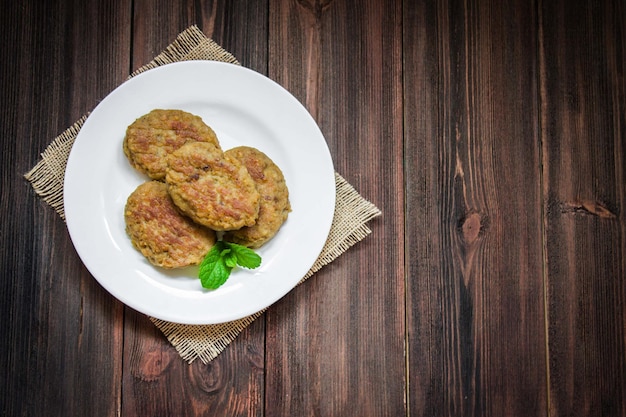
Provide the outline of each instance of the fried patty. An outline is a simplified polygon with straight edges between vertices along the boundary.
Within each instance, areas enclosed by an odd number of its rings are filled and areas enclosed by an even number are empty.
[[[259,213],[260,196],[254,181],[243,164],[231,155],[225,155],[220,149],[209,143],[203,142],[192,142],[184,145],[169,156],[166,178],[169,193],[177,207],[196,222],[217,231],[224,231],[238,229],[245,226],[253,226]]]
[[[138,250],[154,265],[169,269],[199,264],[214,244],[216,240],[215,232],[195,223],[190,219],[179,212],[170,197],[165,183],[157,181],[150,181],[142,184],[128,197],[125,209],[126,232],[129,236],[134,247]]]
[[[155,109],[135,120],[127,129],[123,144],[124,152],[133,167],[146,174],[152,179],[163,180],[167,166],[166,157],[187,142],[208,142],[218,147],[220,146],[214,131],[198,116],[181,110]]]
[[[275,235],[286,220],[291,209],[288,190],[282,171],[268,156],[256,148],[241,146],[225,151],[225,155],[232,156],[242,162],[255,182],[257,189],[261,196],[258,218],[253,226],[246,227],[228,232],[224,235],[224,239],[236,243],[252,248],[258,248],[267,242]]]

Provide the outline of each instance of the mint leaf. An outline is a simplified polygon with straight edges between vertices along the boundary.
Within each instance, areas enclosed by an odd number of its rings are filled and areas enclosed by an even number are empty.
[[[222,241],[217,241],[207,254],[201,263],[199,269],[199,277],[204,288],[211,289],[217,289],[226,282],[233,268],[238,265],[245,268],[253,269],[261,265],[261,257],[249,248],[233,243]]]
[[[222,259],[223,258],[226,265],[232,268],[236,267],[237,265],[237,260],[236,256],[232,251],[231,249],[226,249],[221,252]]]
[[[245,268],[252,269],[259,267],[261,263],[261,257],[252,250],[244,246],[233,243],[227,242],[226,244],[229,246],[236,258],[238,265]]]
[[[216,289],[226,282],[233,267],[227,265],[222,254],[224,251],[222,242],[218,241],[211,249],[200,264],[199,273],[199,277],[204,288],[211,289]]]

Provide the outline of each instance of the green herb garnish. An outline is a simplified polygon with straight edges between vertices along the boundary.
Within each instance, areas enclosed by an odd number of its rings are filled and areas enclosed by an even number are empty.
[[[261,263],[261,257],[252,250],[244,246],[220,240],[216,242],[200,264],[199,271],[199,277],[204,288],[211,289],[216,289],[226,282],[233,268],[237,266],[249,269],[257,268]]]

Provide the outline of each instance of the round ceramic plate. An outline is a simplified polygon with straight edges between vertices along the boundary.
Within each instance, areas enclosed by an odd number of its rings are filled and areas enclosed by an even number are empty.
[[[155,318],[184,324],[215,324],[239,319],[265,309],[295,287],[317,259],[328,236],[334,214],[335,198],[334,171],[329,149],[317,125],[305,108],[286,90],[263,75],[236,65],[210,61],[189,61],[161,66],[138,75],[118,87],[94,109],[79,132],[68,159],[64,188],[64,204],[67,224],[72,241],[85,266],[104,288],[126,305]],[[241,145],[253,146],[264,152],[282,169],[289,189],[292,211],[277,235],[256,252],[262,257],[262,265],[254,270],[235,268],[227,282],[216,290],[204,290],[198,278],[198,266],[170,271],[153,266],[134,248],[125,232],[124,209],[128,195],[148,178],[131,167],[123,152],[122,145],[126,129],[134,120],[156,108],[185,110],[201,117],[215,131],[224,150]]]

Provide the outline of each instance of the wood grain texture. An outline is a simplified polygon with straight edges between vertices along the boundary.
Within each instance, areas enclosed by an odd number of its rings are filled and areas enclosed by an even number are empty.
[[[145,315],[127,309],[125,332],[125,371],[123,377],[123,415],[132,416],[138,415],[155,416],[193,416],[216,415],[239,416],[263,416],[264,375],[263,344],[257,341],[263,337],[263,321],[259,320],[244,330],[238,339],[229,346],[227,350],[209,364],[203,364],[199,359],[190,365],[183,361],[173,347],[166,342],[162,334],[149,320]]]
[[[538,125],[536,42],[536,15],[532,3],[487,1],[407,2],[404,9],[404,65],[406,193],[406,257],[408,268],[408,340],[409,406],[411,415],[546,416],[545,333],[544,329],[540,160]]]
[[[401,94],[401,11],[399,2],[363,1],[286,1],[270,1],[269,75],[298,98],[317,121],[329,145],[336,169],[363,195],[375,203],[383,212],[382,218],[372,222],[372,234],[367,245],[358,245],[291,292],[267,313],[266,372],[266,415],[277,416],[313,415],[384,415],[395,416],[405,414],[404,331],[404,283],[402,257],[402,153]]]
[[[197,22],[201,11],[195,7],[195,3],[160,0],[155,1],[142,0],[133,2],[132,52],[130,73],[148,63],[174,40],[178,34]]]
[[[121,305],[108,295],[83,267],[73,247],[64,224],[54,211],[39,200],[23,176],[35,163],[39,153],[62,131],[92,107],[123,78],[128,66],[130,9],[129,2],[64,2],[50,1],[45,8],[27,2],[4,5],[1,20],[3,46],[0,51],[2,61],[0,123],[3,127],[1,206],[3,220],[1,228],[0,289],[1,344],[0,415],[89,415],[116,416],[120,409],[122,361],[121,350],[123,309]],[[96,14],[103,24],[93,25]]]
[[[199,15],[197,22],[200,29],[237,58],[241,65],[254,70],[267,76],[268,58],[268,21],[269,17],[268,0],[249,1],[245,0],[232,0],[230,1],[223,1],[201,2]]]
[[[544,185],[546,220],[546,253],[548,280],[548,311],[549,333],[550,415],[626,416],[626,257],[626,168],[624,151],[626,143],[626,86],[624,82],[626,63],[626,8],[623,2],[577,2],[574,7],[568,1],[543,2],[541,9],[541,50],[542,134],[545,174]]]

